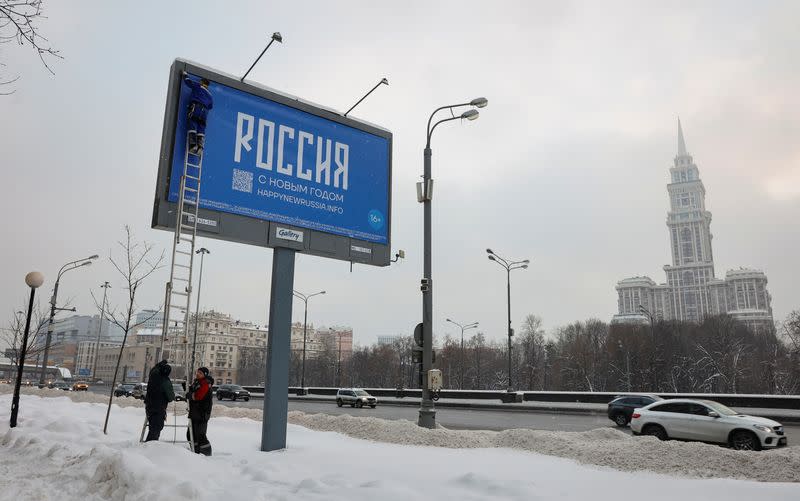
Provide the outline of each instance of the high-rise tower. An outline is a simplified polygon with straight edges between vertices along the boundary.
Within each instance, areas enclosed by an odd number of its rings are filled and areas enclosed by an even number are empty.
[[[672,264],[664,267],[672,296],[670,303],[676,308],[672,316],[691,321],[698,321],[711,312],[707,284],[714,279],[714,269],[710,227],[712,214],[705,207],[705,188],[700,178],[698,169],[691,156],[687,152],[681,124],[679,119],[678,124],[678,153],[670,170],[671,182],[667,186],[670,202],[670,209],[667,220],[671,244]]]
[[[708,315],[727,313],[757,328],[773,326],[771,298],[766,288],[767,277],[759,270],[743,269],[728,271],[725,280],[715,278],[712,238],[710,227],[712,217],[705,205],[705,188],[700,178],[698,167],[687,150],[681,124],[678,119],[678,137],[677,154],[670,169],[670,182],[667,186],[670,203],[666,224],[669,232],[672,263],[664,266],[668,283],[657,285],[648,277],[635,277],[622,280],[617,284],[619,313],[614,317],[614,322],[641,322],[647,318],[641,314],[644,309],[661,319],[698,322]]]

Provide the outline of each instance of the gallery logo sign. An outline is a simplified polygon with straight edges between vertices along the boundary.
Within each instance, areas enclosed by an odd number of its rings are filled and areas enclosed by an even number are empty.
[[[276,237],[282,239],[297,242],[303,242],[303,233],[298,231],[279,227],[277,226]]]

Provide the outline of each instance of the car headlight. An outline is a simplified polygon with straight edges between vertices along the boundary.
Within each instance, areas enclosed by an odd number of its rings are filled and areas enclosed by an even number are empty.
[[[361,399],[363,402],[367,402],[369,400],[365,397],[364,397]]]
[[[766,433],[771,433],[773,432],[772,428],[771,428],[767,426],[754,424],[753,427],[756,428],[756,429]]]

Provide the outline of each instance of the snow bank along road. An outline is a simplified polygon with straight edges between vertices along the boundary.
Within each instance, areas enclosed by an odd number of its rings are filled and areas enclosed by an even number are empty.
[[[122,399],[112,409],[109,436],[102,435],[103,395],[27,389],[21,403],[19,428],[9,430],[10,387],[0,388],[0,499],[161,499],[168,495],[176,499],[323,499],[351,499],[354,493],[388,499],[406,499],[422,495],[443,499],[614,499],[620,484],[655,499],[800,499],[800,482],[800,468],[800,448],[760,452],[742,452],[705,444],[658,441],[650,437],[634,438],[610,428],[581,432],[558,432],[529,430],[485,431],[422,429],[409,421],[291,412],[287,451],[275,453],[259,453],[261,412],[256,409],[215,405],[208,432],[216,453],[212,459],[193,455],[179,445],[164,443],[138,444],[143,416],[140,400]]]

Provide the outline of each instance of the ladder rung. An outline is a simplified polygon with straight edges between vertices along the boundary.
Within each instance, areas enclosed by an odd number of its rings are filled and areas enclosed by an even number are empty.
[[[184,309],[186,308],[181,305],[176,305],[170,304],[171,309],[172,308],[180,309]],[[170,319],[170,322],[174,321],[178,321],[180,320],[176,320]],[[182,322],[181,320],[180,322]]]
[[[174,266],[184,268],[189,269],[191,268],[187,265],[180,264],[178,263],[174,263]]]
[[[187,186],[186,187],[185,185],[184,190],[192,191],[193,192],[197,192],[198,190],[194,188]]]
[[[185,178],[190,179],[197,181],[198,181],[201,179],[198,177],[188,175],[184,175]]]
[[[178,291],[172,291],[171,294],[174,294],[182,296],[189,296],[189,294],[184,292]]]
[[[180,254],[192,256],[191,252],[188,252],[180,250],[176,250],[175,252]]]
[[[173,276],[173,280],[176,280],[185,282],[189,282],[189,280],[188,278],[174,277]]]

